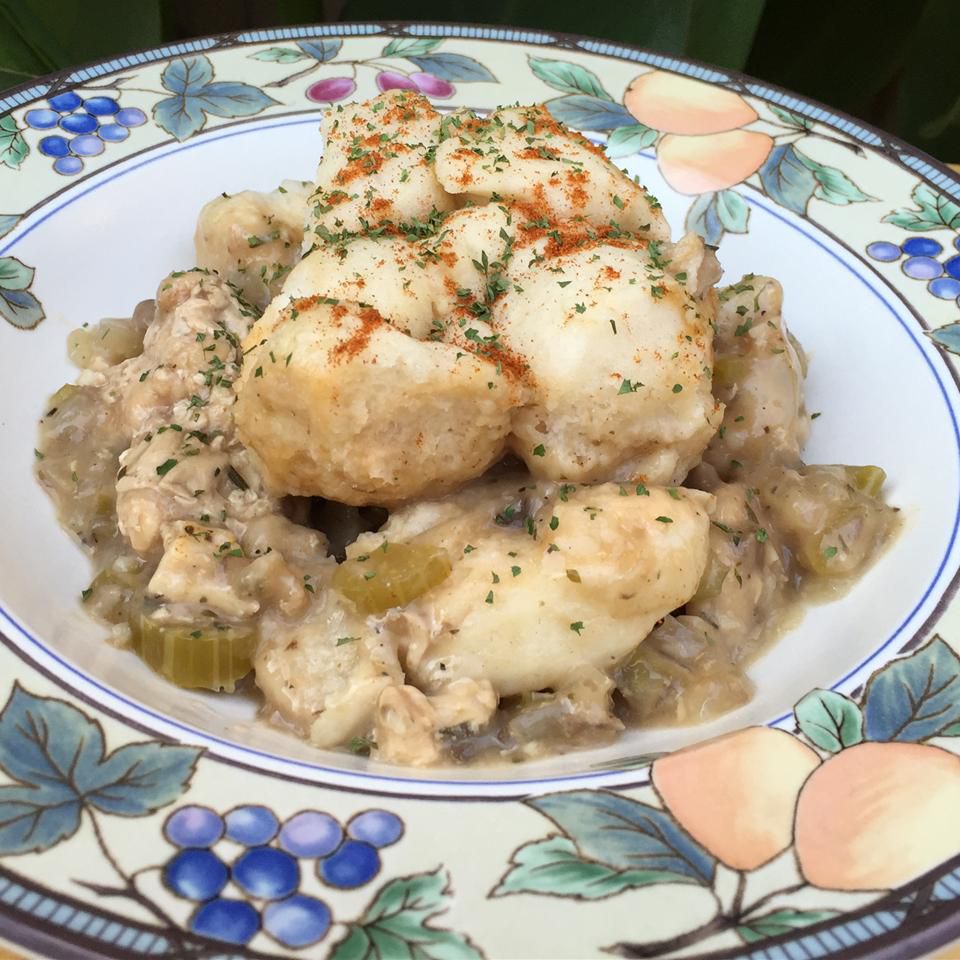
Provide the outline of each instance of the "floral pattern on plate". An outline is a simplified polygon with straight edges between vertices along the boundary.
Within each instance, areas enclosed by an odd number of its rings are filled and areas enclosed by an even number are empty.
[[[795,707],[798,735],[763,727],[747,728],[654,760],[651,780],[659,805],[600,791],[577,791],[534,798],[526,802],[562,831],[520,847],[491,897],[528,893],[591,901],[652,884],[694,884],[711,891],[716,909],[702,924],[662,941],[618,942],[607,949],[625,956],[663,956],[733,930],[746,945],[807,927],[823,928],[860,901],[847,895],[891,890],[925,879],[910,895],[928,901],[941,881],[937,865],[946,857],[960,855],[960,830],[952,813],[960,799],[960,756],[927,740],[960,737],[960,658],[941,639],[937,638],[913,653],[891,662],[873,675],[859,703],[832,690],[814,690]],[[757,872],[778,860],[778,884]],[[817,893],[822,889],[835,895],[830,907],[824,907]]]
[[[169,743],[78,687],[65,670],[50,672],[30,661],[18,632],[0,651],[9,696],[0,721],[0,932],[39,954],[56,955],[58,941],[84,956],[322,956],[384,960],[397,956],[468,958],[502,955],[505,939],[529,956],[710,952],[710,956],[840,956],[892,944],[943,943],[958,915],[960,841],[952,814],[960,793],[958,657],[939,637],[880,667],[860,693],[816,690],[795,705],[796,733],[753,727],[683,752],[610,763],[624,776],[602,789],[533,786],[504,801],[478,791],[465,802],[303,780],[230,762],[181,739]],[[753,200],[769,201],[782,215],[834,236],[910,304],[929,301],[933,339],[950,349],[960,345],[955,301],[919,286],[909,258],[932,258],[948,278],[959,224],[956,181],[905,146],[818,107],[744,78],[612,45],[474,28],[345,26],[261,32],[134,54],[15,90],[0,105],[0,312],[10,325],[29,330],[44,320],[43,278],[16,246],[57,196],[118,165],[255,120],[301,114],[392,88],[419,89],[443,108],[490,108],[499,102],[549,100],[554,115],[600,140],[615,160],[651,154],[667,186],[685,198],[686,224],[714,243],[748,237]],[[888,190],[880,170],[897,169]]]
[[[72,838],[85,825],[115,877],[111,885],[86,881],[78,862],[73,883],[102,898],[136,904],[151,917],[154,942],[166,942],[184,954],[203,956],[204,939],[245,948],[258,933],[283,948],[299,949],[318,945],[329,933],[334,917],[326,900],[303,889],[310,873],[330,893],[367,887],[381,871],[381,851],[401,840],[405,824],[395,813],[381,809],[361,809],[344,824],[322,810],[301,810],[281,822],[268,806],[244,803],[221,814],[207,806],[188,804],[177,807],[162,820],[154,816],[187,791],[202,750],[150,741],[127,744],[108,752],[101,725],[64,700],[32,695],[17,684],[0,715],[0,768],[13,783],[0,786],[0,858],[45,851]],[[396,879],[383,885],[360,918],[346,924],[330,956],[342,959],[377,955],[383,939],[404,950],[432,948],[438,956],[479,957],[466,938],[428,923],[443,910],[449,891],[445,871],[439,869]],[[151,817],[172,850],[164,863],[139,863],[131,870],[105,837],[104,820],[111,817]],[[185,904],[190,914],[180,923],[167,912],[160,897],[142,891],[142,877],[156,873],[167,892]],[[261,956],[244,949],[242,956]]]
[[[738,92],[663,70],[649,71],[632,80],[619,103],[615,101],[595,74],[580,65],[558,60],[530,57],[531,70],[545,83],[565,95],[547,102],[553,116],[577,129],[608,132],[607,153],[615,159],[652,147],[665,180],[675,192],[696,197],[686,216],[686,228],[702,235],[711,244],[718,245],[726,233],[746,233],[749,221],[749,205],[733,187],[748,182],[785,209],[803,215],[814,198],[840,206],[873,200],[848,175],[838,168],[819,163],[802,150],[802,141],[821,136],[848,147],[854,155],[863,155],[862,147],[833,137],[800,114],[772,105],[769,116],[765,118]]]

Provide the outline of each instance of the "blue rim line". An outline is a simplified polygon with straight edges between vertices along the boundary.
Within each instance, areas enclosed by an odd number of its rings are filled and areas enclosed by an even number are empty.
[[[793,223],[780,212],[759,202],[754,198],[746,196],[747,202],[764,210],[782,222],[804,235],[840,263],[870,291],[894,317],[917,347],[936,382],[949,414],[959,463],[960,459],[960,429],[942,379],[927,352],[921,347],[921,341],[915,335],[915,331],[867,280],[833,252],[822,240]],[[901,634],[929,597],[946,568],[955,544],[960,523],[960,498],[957,499],[957,507],[947,547],[931,583],[920,599],[893,634],[876,650],[832,685],[830,689],[836,689],[869,664]],[[770,725],[779,724],[792,715],[791,711],[772,721]]]
[[[0,616],[36,647],[75,676],[135,711],[199,738],[239,752],[322,773],[331,773],[339,777],[404,784],[422,784],[460,789],[490,786],[505,787],[526,787],[572,781],[607,779],[629,772],[616,770],[524,780],[428,780],[343,770],[281,756],[223,739],[158,713],[132,700],[95,679],[52,650],[15,620],[7,610],[0,605]],[[200,135],[193,142],[156,153],[129,167],[125,167],[71,195],[22,231],[0,251],[5,253],[42,223],[77,200],[117,179],[173,154],[193,149],[214,141],[256,133],[268,128],[317,124],[316,116],[274,123],[262,122],[245,125],[240,129],[214,135]],[[748,195],[747,202],[769,214],[813,242],[858,279],[894,317],[920,352],[939,388],[952,424],[956,451],[960,463],[960,429],[941,377],[914,330],[875,287],[820,239],[770,206]],[[945,570],[956,542],[960,519],[960,498],[948,545],[931,583],[908,615],[884,643],[832,685],[834,690],[868,665],[900,635],[930,596]],[[792,716],[791,711],[767,723],[773,727]],[[655,159],[655,153],[645,151],[638,154],[646,159]]]

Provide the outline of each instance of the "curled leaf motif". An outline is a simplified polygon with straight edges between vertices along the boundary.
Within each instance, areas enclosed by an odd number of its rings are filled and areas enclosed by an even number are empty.
[[[779,204],[796,213],[803,214],[817,186],[817,181],[809,167],[803,163],[794,145],[790,143],[774,147],[759,171],[760,179],[766,193]]]
[[[811,171],[818,184],[813,195],[817,198],[836,205],[845,205],[857,202],[871,201],[876,199],[866,194],[842,171],[838,168],[821,164],[804,154],[798,151],[799,158]]]
[[[164,70],[161,76],[161,83],[163,87],[173,93],[184,94],[195,92],[213,79],[214,73],[212,64],[206,56],[198,55],[172,61]]]
[[[396,879],[383,885],[360,919],[348,925],[346,936],[331,949],[330,960],[392,960],[396,957],[415,957],[419,960],[482,960],[482,955],[467,937],[456,932],[434,926],[431,921],[450,907],[451,893],[446,873],[440,868],[434,871]]]
[[[883,218],[884,221],[911,231],[922,231],[946,227],[950,229],[960,229],[960,204],[942,194],[938,193],[929,185],[921,182],[912,191],[911,197],[917,209],[903,208],[893,211]]]
[[[939,636],[908,656],[892,661],[872,677],[866,688],[863,707],[866,739],[881,741],[894,740],[916,742],[943,734],[960,721],[960,658]]]
[[[928,336],[940,346],[953,353],[960,355],[960,322],[953,322],[928,333]]]
[[[18,169],[28,154],[30,149],[12,115],[0,116],[0,163],[12,169]]]
[[[834,691],[816,689],[806,696],[795,706],[795,715],[801,731],[814,745],[834,754],[846,747],[850,747],[863,740],[863,716],[858,705],[847,697]]]
[[[442,41],[438,38],[416,38],[408,37],[394,39],[385,46],[381,53],[381,57],[401,57],[410,58],[429,54],[439,46]]]
[[[31,285],[35,274],[35,270],[13,257],[0,258],[0,290],[25,290]]]
[[[23,329],[32,329],[46,316],[43,308],[36,296],[29,290],[35,275],[35,270],[14,257],[0,257],[0,315],[13,325]]]
[[[619,870],[638,870],[655,871],[661,874],[661,882],[708,884],[712,881],[716,863],[714,857],[685,831],[667,811],[627,797],[598,791],[574,791],[530,799],[526,802],[557,824],[575,845],[582,858]]]
[[[868,201],[874,199],[865,193],[845,174],[837,168],[821,164],[797,149],[794,143],[775,146],[759,170],[760,179],[766,193],[779,204],[798,214],[805,214],[810,199],[814,197],[836,205]]]
[[[632,122],[632,118],[622,105],[595,96],[576,94],[557,98],[547,101],[545,105],[555,119],[577,130],[596,131],[612,130]]]
[[[338,38],[321,38],[316,40],[306,41],[298,41],[297,46],[304,54],[322,63],[335,59],[342,47],[342,40]]]
[[[302,60],[309,59],[308,55],[292,48],[274,48],[258,51],[250,55],[249,59],[265,62],[273,62],[283,64],[297,62]]]
[[[685,229],[700,235],[708,245],[718,246],[726,232],[747,233],[750,211],[746,201],[738,192],[728,189],[722,191],[705,193],[698,196],[689,209],[685,223]]]
[[[788,125],[797,129],[808,130],[812,128],[813,122],[807,118],[783,107],[771,104],[769,104],[769,107],[776,117]]]
[[[636,123],[616,128],[611,132],[605,145],[605,150],[609,159],[618,159],[639,152],[654,143],[658,135],[656,131],[640,123]]]
[[[438,79],[452,83],[461,82],[496,82],[496,78],[487,67],[473,58],[455,53],[440,52],[417,56],[408,54],[406,58],[415,64],[423,71]]]
[[[0,238],[1,238],[11,231],[19,222],[22,216],[11,214],[0,214]]]
[[[205,126],[208,115],[229,118],[252,116],[273,105],[277,102],[257,87],[241,82],[215,81],[213,65],[206,56],[196,55],[172,61],[164,70],[161,79],[162,86],[174,95],[158,102],[152,109],[157,124],[181,142],[199,132]]]
[[[801,910],[786,908],[773,911],[753,919],[737,927],[737,931],[746,943],[754,943],[775,936],[785,934],[797,929],[815,924],[839,915],[839,910]]]
[[[519,893],[529,893],[565,897],[581,900],[595,900],[613,896],[628,889],[668,882],[678,882],[678,876],[670,871],[654,870],[638,867],[621,869],[582,856],[573,842],[566,837],[554,836],[521,846],[512,857],[510,868],[490,895],[496,897]]]
[[[612,98],[603,86],[599,78],[591,71],[576,63],[544,58],[530,57],[529,62],[532,72],[547,85],[565,94],[581,94],[612,102]]]
[[[81,813],[87,806],[105,813],[130,817],[148,815],[176,799],[187,786],[200,753],[197,749],[151,742],[128,744],[107,754],[102,728],[73,705],[61,700],[34,696],[17,684],[0,715],[0,768],[19,785],[0,787],[0,853],[10,854],[41,851],[73,834],[79,826]]]

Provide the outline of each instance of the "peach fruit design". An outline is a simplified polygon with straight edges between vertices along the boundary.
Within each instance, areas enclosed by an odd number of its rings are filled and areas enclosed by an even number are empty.
[[[666,938],[616,942],[605,951],[627,957],[671,956],[731,932],[747,945],[770,939],[772,951],[807,933],[838,938],[845,923],[890,931],[890,922],[902,924],[902,935],[924,929],[957,912],[960,842],[960,755],[924,741],[960,737],[960,654],[937,636],[876,670],[856,699],[834,690],[814,689],[794,706],[797,733],[766,727],[749,727],[652,760],[651,783],[659,802],[602,790],[577,790],[528,798],[524,803],[546,816],[559,831],[519,847],[491,897],[525,892],[593,901],[654,884],[696,884],[713,895],[716,907],[706,918]]]
[[[664,177],[673,189],[680,193],[693,195],[727,189],[741,182],[756,172],[766,160],[774,145],[773,139],[765,133],[738,129],[706,135],[690,136],[667,134],[659,141],[657,156],[660,169]]]
[[[732,188],[746,182],[781,207],[805,217],[811,199],[840,206],[873,200],[840,167],[828,166],[806,152],[803,146],[810,140],[835,143],[862,157],[862,149],[845,137],[833,136],[787,106],[772,104],[762,117],[747,97],[733,88],[738,82],[710,83],[663,69],[653,69],[632,79],[619,103],[604,87],[602,80],[582,63],[530,56],[529,64],[538,79],[563,94],[545,102],[554,117],[578,130],[607,134],[606,152],[615,161],[655,145],[658,167],[667,184],[678,193],[695,197],[684,222],[687,230],[699,233],[710,244],[717,245],[726,233],[747,233],[751,209],[742,193]]]
[[[657,148],[658,163],[663,176],[673,189],[680,193],[692,195],[728,189],[758,171],[774,147],[774,140],[765,133],[740,129],[759,119],[756,110],[740,95],[727,89],[664,71],[655,70],[634,79],[624,97],[624,106],[641,123],[663,133]]]
[[[751,727],[686,748],[657,760],[652,767],[652,781],[664,804],[688,833],[719,860],[735,870],[754,870],[791,846],[796,799],[802,785],[821,762],[817,753],[787,732],[764,727]]]
[[[654,70],[634,79],[624,95],[624,105],[637,120],[647,126],[665,133],[688,135],[707,135],[740,128],[758,119],[758,113],[739,95],[726,89],[666,71]]]
[[[867,743],[845,749],[818,768],[801,790],[796,812],[795,845],[800,868],[807,881],[815,886],[840,890],[871,890],[901,886],[933,868],[960,848],[960,757],[938,747],[914,743]]]

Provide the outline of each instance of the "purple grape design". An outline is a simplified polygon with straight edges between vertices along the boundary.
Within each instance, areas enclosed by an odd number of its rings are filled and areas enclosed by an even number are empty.
[[[342,47],[340,39],[325,39],[313,41],[298,41],[295,47],[272,47],[249,55],[254,60],[283,64],[306,62],[306,66],[268,84],[264,88],[282,87],[313,73],[327,64],[349,72],[323,78],[307,86],[305,97],[315,103],[330,104],[345,100],[356,93],[359,70],[374,71],[374,83],[379,91],[404,90],[419,92],[433,100],[448,100],[457,94],[456,83],[497,82],[488,68],[475,59],[458,53],[438,51],[443,41],[436,38],[401,37],[388,41],[378,56],[361,59],[337,59]]]

